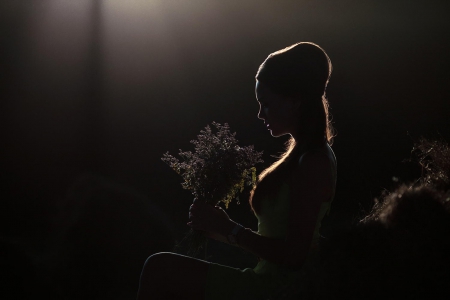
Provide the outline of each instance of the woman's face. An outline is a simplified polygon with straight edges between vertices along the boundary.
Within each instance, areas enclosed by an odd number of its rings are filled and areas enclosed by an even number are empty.
[[[255,90],[257,99],[259,103],[260,107],[258,115],[259,119],[263,120],[267,127],[271,131],[271,135],[275,137],[281,136],[287,134],[295,135],[298,122],[297,115],[298,117],[299,102],[292,98],[281,96],[273,92],[257,80]]]

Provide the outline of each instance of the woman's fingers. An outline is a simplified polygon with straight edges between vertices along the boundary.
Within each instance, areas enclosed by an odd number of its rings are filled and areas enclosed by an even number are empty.
[[[189,208],[189,221],[187,225],[194,229],[200,230],[206,232],[205,235],[206,236],[217,240],[220,235],[218,233],[223,226],[221,226],[230,219],[227,213],[219,206],[215,206],[199,201],[195,199],[193,204]]]
[[[206,232],[201,224],[191,221],[187,223],[188,226],[192,228],[197,230],[204,231]]]
[[[213,207],[210,205],[205,203],[199,202],[197,203],[195,203],[190,206],[189,211],[194,214],[199,214],[203,215],[210,214]]]
[[[192,204],[189,209],[189,218],[190,220],[197,219],[195,220],[203,219],[205,215],[209,214],[208,213],[205,209],[204,207],[200,206],[197,204]]]

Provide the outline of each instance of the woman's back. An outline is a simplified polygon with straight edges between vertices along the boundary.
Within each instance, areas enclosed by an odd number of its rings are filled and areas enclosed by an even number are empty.
[[[296,184],[289,177],[284,179],[276,194],[272,197],[267,196],[262,200],[259,212],[255,214],[258,220],[258,234],[272,238],[286,239],[288,230],[289,222],[290,199],[291,187]],[[328,144],[324,143],[322,146],[311,149],[300,156],[298,160],[300,162],[304,156],[314,152],[320,152],[327,156],[329,160],[331,168],[330,169],[332,181],[332,193],[330,199],[322,203],[319,212],[311,244],[310,252],[317,250],[320,236],[319,232],[322,219],[329,211],[334,194],[336,183],[336,159],[334,153]],[[266,272],[270,264],[262,260],[255,269],[256,273]],[[270,267],[270,269],[279,268],[281,266],[273,264],[277,267]]]

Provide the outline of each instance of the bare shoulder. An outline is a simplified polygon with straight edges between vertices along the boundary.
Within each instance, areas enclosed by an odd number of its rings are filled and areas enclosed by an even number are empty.
[[[319,173],[326,173],[328,176],[331,165],[330,164],[330,160],[326,153],[322,151],[312,151],[307,153],[306,153],[299,158],[297,165],[294,169],[294,176],[300,176],[303,174],[309,174],[309,176],[315,174],[319,175]]]
[[[313,151],[305,154],[299,159],[297,164],[293,171],[292,176],[293,188],[299,192],[310,194],[311,193],[316,195],[319,201],[326,201],[332,190],[332,184],[331,163],[327,154],[323,151]]]

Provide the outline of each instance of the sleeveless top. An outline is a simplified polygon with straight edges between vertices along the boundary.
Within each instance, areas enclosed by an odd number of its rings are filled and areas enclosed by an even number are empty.
[[[266,197],[262,200],[260,212],[256,216],[258,220],[258,233],[263,236],[274,238],[286,239],[289,219],[290,197],[290,187],[287,182],[283,182],[274,200]],[[326,145],[319,148],[313,149],[303,154],[298,161],[300,161],[305,154],[318,151],[324,153],[329,159],[331,168],[330,169],[332,181],[332,193],[329,201],[322,202],[318,216],[308,256],[306,260],[307,262],[313,253],[318,249],[320,235],[319,231],[323,217],[329,212],[335,192],[337,172],[336,169],[336,158],[330,146],[326,142]],[[258,274],[273,273],[284,273],[293,271],[291,267],[276,264],[265,260],[261,260],[253,270]]]

